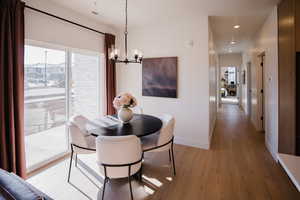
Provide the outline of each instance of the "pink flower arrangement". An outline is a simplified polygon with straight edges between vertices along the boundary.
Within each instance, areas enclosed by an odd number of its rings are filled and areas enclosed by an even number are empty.
[[[113,106],[117,109],[119,109],[123,107],[130,108],[132,108],[136,106],[137,105],[137,101],[135,97],[134,97],[129,93],[123,93],[119,95],[114,98],[113,102]]]

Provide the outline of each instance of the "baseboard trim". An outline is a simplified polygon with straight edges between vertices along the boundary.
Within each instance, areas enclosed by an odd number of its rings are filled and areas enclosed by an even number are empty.
[[[272,145],[267,141],[265,141],[265,143],[267,150],[268,150],[275,161],[278,161],[278,157],[277,154],[272,147]]]
[[[185,139],[184,138],[179,136],[175,136],[174,143],[177,144],[188,146],[194,147],[202,149],[204,149],[208,150],[210,145],[208,144],[204,144],[198,143],[194,141],[192,141]]]
[[[286,173],[289,177],[292,182],[300,193],[300,184],[295,177],[292,171],[293,170],[290,170],[288,166],[285,162],[283,158],[280,157],[284,155],[285,154],[278,154],[278,161],[279,163],[282,167]],[[294,171],[295,173],[295,168]]]
[[[215,131],[217,118],[216,116],[213,122],[213,127],[210,133],[209,138],[209,144],[208,149],[210,149],[211,143],[213,136],[213,135]]]

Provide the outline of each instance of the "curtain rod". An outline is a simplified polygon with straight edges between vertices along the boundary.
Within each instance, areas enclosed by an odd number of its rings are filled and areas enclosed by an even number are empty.
[[[32,7],[27,5],[24,6],[27,8],[43,14],[50,16],[55,18],[69,23],[89,30],[100,34],[105,35],[105,33],[91,28],[77,23],[63,18],[52,14],[38,9]]]

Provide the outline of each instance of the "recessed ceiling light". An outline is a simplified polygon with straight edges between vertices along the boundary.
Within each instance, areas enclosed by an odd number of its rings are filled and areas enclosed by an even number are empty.
[[[235,25],[234,28],[236,29],[240,28],[240,25]]]
[[[97,0],[94,1],[94,6],[92,7],[94,7],[91,12],[92,14],[97,15],[99,14],[97,4]]]
[[[98,15],[99,13],[95,11],[90,12],[95,15]]]
[[[237,43],[235,41],[231,41],[231,45],[232,43],[233,45]]]

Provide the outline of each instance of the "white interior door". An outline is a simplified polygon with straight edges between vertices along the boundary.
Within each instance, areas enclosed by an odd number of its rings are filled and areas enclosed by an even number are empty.
[[[251,64],[249,61],[247,64],[247,112],[249,116],[251,116],[252,100],[252,96],[251,87],[252,89],[251,82]]]

